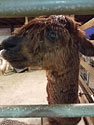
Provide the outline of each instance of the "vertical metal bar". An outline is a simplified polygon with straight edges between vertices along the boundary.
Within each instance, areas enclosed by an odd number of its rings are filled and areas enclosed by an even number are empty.
[[[90,76],[90,72],[87,72],[87,79],[86,83],[89,87],[89,82]]]
[[[41,117],[41,125],[43,125],[43,117]]]

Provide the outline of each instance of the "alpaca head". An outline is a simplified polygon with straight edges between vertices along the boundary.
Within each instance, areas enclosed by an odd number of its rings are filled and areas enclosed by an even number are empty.
[[[43,69],[52,70],[58,70],[65,67],[70,66],[78,60],[79,56],[78,52],[79,53],[80,52],[85,55],[89,56],[93,56],[94,54],[94,47],[85,36],[82,31],[80,31],[78,24],[69,18],[62,15],[58,15],[60,16],[51,16],[47,18],[37,18],[33,20],[28,24],[22,27],[17,31],[16,30],[15,34],[10,37],[2,42],[2,45],[4,49],[2,53],[3,57],[11,63],[13,67],[20,68],[31,66],[39,66],[43,68]]]

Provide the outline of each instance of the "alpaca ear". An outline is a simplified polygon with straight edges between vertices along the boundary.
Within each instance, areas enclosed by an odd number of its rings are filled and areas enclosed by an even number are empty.
[[[83,55],[88,56],[94,56],[94,44],[91,43],[90,40],[89,40],[84,36],[80,39],[79,40],[79,50]]]
[[[74,36],[72,37],[76,39],[73,41],[76,41],[76,45],[78,46],[79,50],[83,55],[88,56],[94,56],[94,44],[91,43],[90,40],[88,40],[84,32],[80,30],[79,26],[81,25],[81,24],[75,21],[68,17],[65,17],[66,21],[66,25],[65,26],[71,35],[71,37]]]

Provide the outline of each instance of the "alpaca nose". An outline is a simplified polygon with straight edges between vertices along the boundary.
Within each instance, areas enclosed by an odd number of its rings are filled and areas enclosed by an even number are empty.
[[[17,36],[12,36],[2,41],[2,47],[7,50],[9,50],[15,48],[17,46],[19,39]]]

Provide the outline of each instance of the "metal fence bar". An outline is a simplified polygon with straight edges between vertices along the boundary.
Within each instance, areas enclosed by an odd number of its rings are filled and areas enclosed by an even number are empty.
[[[94,0],[88,0],[90,1],[86,0],[0,0],[0,17],[11,17],[32,16],[46,15],[57,14],[94,14]]]
[[[63,104],[65,105],[23,105],[7,106],[0,106],[0,118],[22,118],[37,117],[70,117],[85,116],[94,116],[94,104],[65,104],[67,105]]]
[[[41,125],[43,125],[43,117],[41,117]]]

